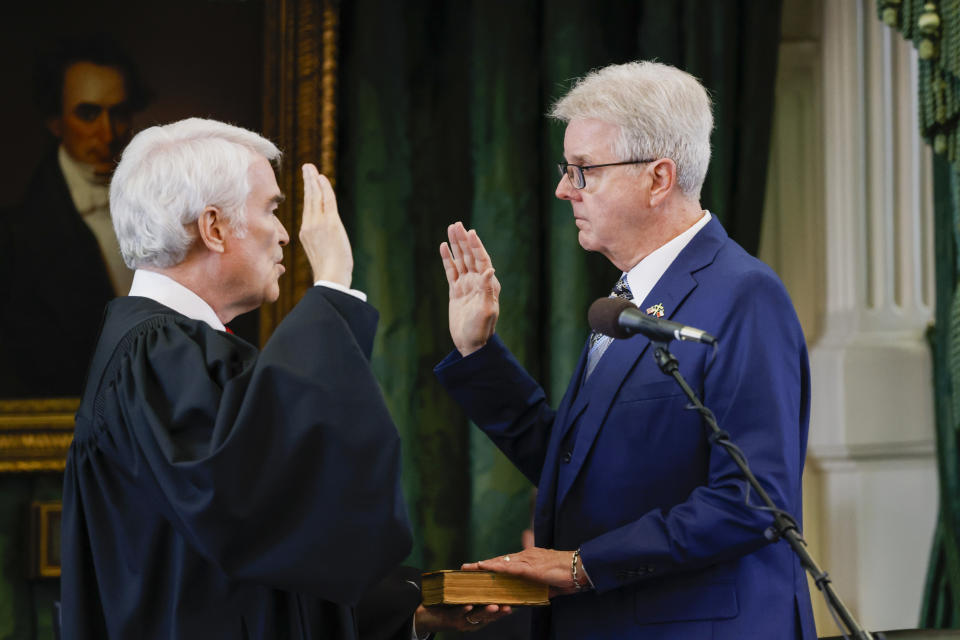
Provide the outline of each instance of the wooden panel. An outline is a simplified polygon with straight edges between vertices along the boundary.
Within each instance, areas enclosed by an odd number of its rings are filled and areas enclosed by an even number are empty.
[[[298,239],[302,210],[302,181],[300,168],[303,163],[312,162],[335,184],[336,142],[336,111],[337,47],[339,20],[338,6],[331,0],[274,0],[266,2],[265,11],[264,134],[279,145],[284,153],[278,183],[287,198],[278,213],[292,240],[285,256],[286,275],[280,280],[280,296],[277,302],[261,307],[260,326],[261,345],[267,340],[276,326],[313,283],[312,271]]]

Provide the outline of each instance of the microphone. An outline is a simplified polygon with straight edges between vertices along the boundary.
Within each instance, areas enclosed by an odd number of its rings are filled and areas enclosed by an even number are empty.
[[[693,341],[711,345],[716,345],[716,338],[702,330],[652,316],[643,313],[631,302],[622,298],[598,298],[591,306],[588,313],[589,324],[593,330],[616,339],[624,339],[639,333],[657,342],[668,342],[674,340]]]

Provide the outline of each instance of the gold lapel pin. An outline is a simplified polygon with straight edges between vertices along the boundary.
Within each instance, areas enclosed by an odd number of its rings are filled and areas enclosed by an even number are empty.
[[[662,303],[657,303],[657,304],[647,308],[646,311],[647,315],[651,315],[655,317],[660,318],[664,316],[664,308]]]

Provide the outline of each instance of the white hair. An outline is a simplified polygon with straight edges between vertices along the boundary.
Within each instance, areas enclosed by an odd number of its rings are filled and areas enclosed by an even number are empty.
[[[620,133],[613,150],[624,160],[638,160],[652,158],[671,158],[677,166],[677,184],[685,195],[698,199],[710,159],[710,136],[713,126],[711,102],[706,90],[695,77],[672,66],[650,61],[639,61],[616,65],[611,65],[591,72],[579,80],[551,109],[550,116],[567,123],[576,119],[595,119],[619,126]]]
[[[260,155],[277,166],[282,153],[272,142],[249,130],[213,120],[191,118],[166,125],[147,128],[134,137],[124,151],[110,184],[110,207],[113,224],[124,261],[131,268],[148,267],[165,268],[181,263],[195,237],[187,229],[209,205],[218,207],[232,226],[241,236],[245,231],[245,203],[250,191],[248,172],[250,164]]]

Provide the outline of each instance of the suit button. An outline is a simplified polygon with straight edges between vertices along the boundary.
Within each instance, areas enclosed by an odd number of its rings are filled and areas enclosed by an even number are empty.
[[[566,464],[570,462],[572,458],[572,456],[571,452],[567,451],[565,452],[564,452],[561,458],[562,462]]]

